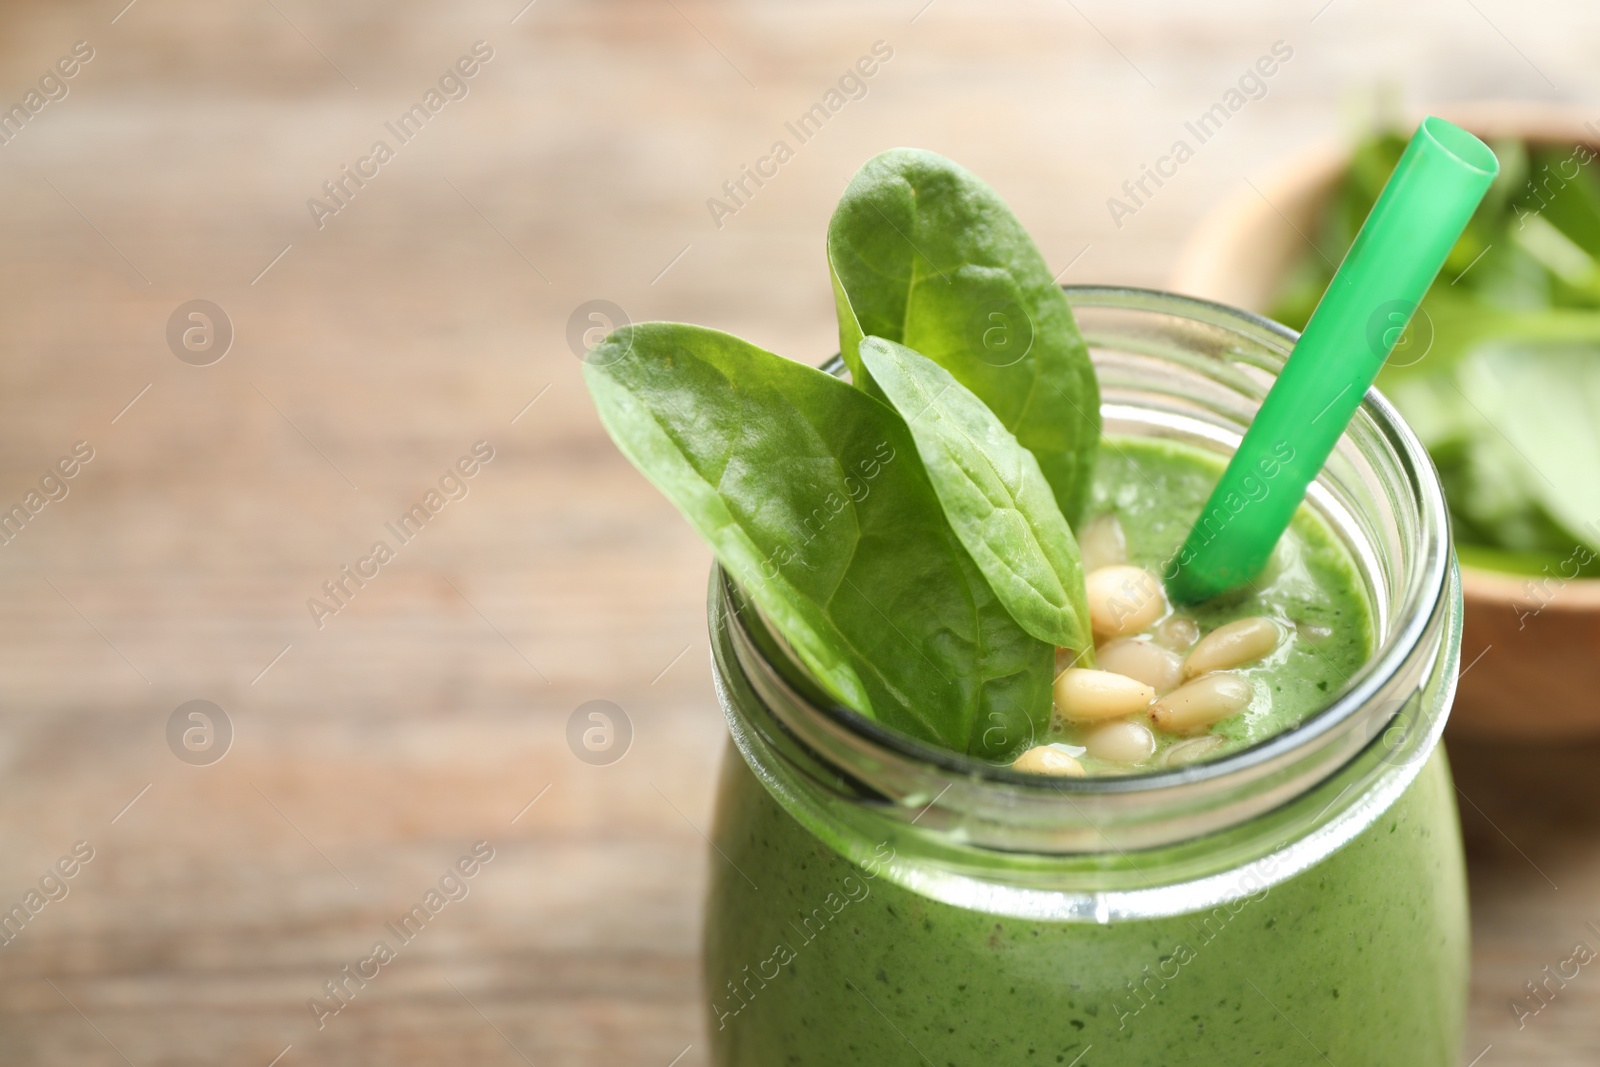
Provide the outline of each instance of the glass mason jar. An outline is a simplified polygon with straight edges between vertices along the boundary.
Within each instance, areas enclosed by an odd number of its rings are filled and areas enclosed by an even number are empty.
[[[1307,499],[1350,550],[1373,609],[1376,653],[1324,710],[1287,732],[1213,762],[1119,778],[1037,778],[900,737],[855,712],[807,699],[803,668],[784,654],[723,572],[713,571],[709,610],[717,688],[732,734],[718,793],[703,967],[715,1064],[727,1067],[894,1065],[1324,1063],[1416,1067],[1456,1064],[1462,1038],[1467,968],[1466,886],[1453,789],[1439,739],[1454,692],[1460,641],[1461,599],[1441,491],[1425,451],[1387,402],[1371,392]],[[1067,290],[1098,371],[1106,433],[1172,438],[1223,455],[1231,452],[1297,336],[1286,328],[1242,311],[1166,293],[1086,286]]]

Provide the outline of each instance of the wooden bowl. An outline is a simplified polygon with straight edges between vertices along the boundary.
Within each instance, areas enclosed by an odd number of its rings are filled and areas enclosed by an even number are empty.
[[[1461,680],[1449,728],[1451,736],[1539,740],[1600,736],[1600,579],[1559,580],[1462,568],[1465,615]],[[1317,212],[1344,169],[1348,147],[1330,142],[1290,160],[1269,179],[1245,190],[1204,219],[1182,251],[1168,288],[1258,312],[1267,310],[1288,268],[1312,252],[1302,234],[1312,234]],[[1452,108],[1439,114],[1485,138],[1515,136],[1538,142],[1590,145],[1600,151],[1600,128],[1576,112],[1541,104],[1491,103]]]

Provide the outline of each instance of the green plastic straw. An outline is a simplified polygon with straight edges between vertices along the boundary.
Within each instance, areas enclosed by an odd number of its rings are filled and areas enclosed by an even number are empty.
[[[1194,603],[1246,583],[1261,572],[1313,479],[1317,476],[1500,168],[1492,151],[1474,135],[1432,115],[1421,123],[1251,424],[1181,550],[1167,566],[1167,593],[1177,603]]]

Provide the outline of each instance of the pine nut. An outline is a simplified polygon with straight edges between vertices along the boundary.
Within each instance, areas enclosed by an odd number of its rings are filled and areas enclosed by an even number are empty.
[[[1196,644],[1183,665],[1183,677],[1192,678],[1213,671],[1236,668],[1259,660],[1277,648],[1284,636],[1284,629],[1279,623],[1267,617],[1252,617],[1228,623],[1209,633]]]
[[[1098,653],[1099,666],[1105,670],[1128,676],[1151,687],[1158,693],[1173,689],[1181,682],[1183,662],[1178,654],[1152,641],[1136,639],[1119,639],[1104,646]]]
[[[1090,571],[1086,577],[1088,604],[1092,630],[1099,635],[1109,637],[1124,636],[1141,632],[1157,621],[1166,611],[1165,597],[1159,580],[1156,576],[1140,568],[1127,565],[1109,565]]]
[[[1165,647],[1177,652],[1183,652],[1195,644],[1201,636],[1199,626],[1194,619],[1186,615],[1174,614],[1160,623],[1153,632],[1154,639]]]
[[[1198,730],[1242,711],[1251,701],[1254,695],[1253,685],[1244,676],[1231,672],[1215,672],[1203,676],[1166,695],[1151,706],[1149,714],[1157,727],[1170,733],[1183,734]]]
[[[1132,678],[1107,671],[1081,668],[1073,668],[1062,672],[1054,684],[1055,705],[1063,718],[1079,722],[1095,722],[1122,717],[1144,711],[1157,696],[1153,688]]]
[[[1169,748],[1163,756],[1162,763],[1169,767],[1185,766],[1203,759],[1222,746],[1223,739],[1214,735],[1205,735],[1180,742]]]
[[[1108,723],[1093,730],[1084,741],[1088,755],[1111,762],[1133,764],[1145,761],[1154,753],[1156,745],[1154,736],[1149,728],[1138,722],[1121,721]]]
[[[1048,745],[1034,747],[1026,751],[1013,762],[1012,768],[1023,772],[1043,775],[1080,777],[1085,775],[1085,770],[1077,760],[1067,753]]]
[[[1108,512],[1095,517],[1087,524],[1078,540],[1080,553],[1085,571],[1091,571],[1104,566],[1127,563],[1126,538],[1122,527],[1115,513]]]

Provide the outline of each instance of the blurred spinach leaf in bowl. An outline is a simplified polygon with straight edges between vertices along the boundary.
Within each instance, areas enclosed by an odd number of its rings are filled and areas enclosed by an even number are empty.
[[[1444,483],[1462,561],[1479,567],[1524,574],[1559,573],[1566,578],[1600,575],[1600,164],[1591,146],[1501,139],[1492,143],[1503,168],[1378,379],[1378,386],[1395,402],[1430,451]],[[1362,140],[1320,211],[1311,238],[1320,253],[1302,258],[1286,275],[1268,315],[1296,329],[1302,329],[1406,146],[1404,134],[1385,130]]]

